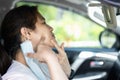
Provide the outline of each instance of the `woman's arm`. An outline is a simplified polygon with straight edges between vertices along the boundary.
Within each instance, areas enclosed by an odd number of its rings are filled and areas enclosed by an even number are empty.
[[[68,80],[68,79],[61,67],[61,66],[58,61],[57,59],[53,59],[47,63],[48,65],[51,76],[52,80]]]
[[[66,52],[64,50],[64,44],[63,43],[59,46],[55,41],[51,40],[51,41],[57,50],[58,52],[57,56],[60,64],[61,64],[62,68],[67,76],[68,77],[70,77],[71,71],[71,69],[68,59]]]

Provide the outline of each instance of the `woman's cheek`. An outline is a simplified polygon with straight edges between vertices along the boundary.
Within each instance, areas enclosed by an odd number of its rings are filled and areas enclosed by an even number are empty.
[[[38,36],[35,37],[35,35],[33,40],[32,38],[33,48],[36,49],[40,42],[40,39],[42,39]]]

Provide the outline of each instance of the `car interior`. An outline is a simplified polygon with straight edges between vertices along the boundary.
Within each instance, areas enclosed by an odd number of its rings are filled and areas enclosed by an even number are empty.
[[[120,47],[120,1],[118,0],[0,0],[0,24],[4,16],[10,9],[24,5],[36,6],[40,9],[40,13],[45,17],[47,22],[51,25],[54,26],[59,26],[57,27],[52,27],[55,28],[55,33],[59,42],[60,43],[65,40],[65,51],[67,54],[71,68],[74,72],[74,74],[72,74],[72,80],[120,80],[120,51],[119,53]],[[58,50],[54,49],[52,50],[56,51]]]

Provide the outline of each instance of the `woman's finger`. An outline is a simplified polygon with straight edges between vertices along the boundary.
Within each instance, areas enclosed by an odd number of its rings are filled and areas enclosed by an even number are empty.
[[[55,41],[51,40],[52,43],[58,51],[58,52],[61,51],[61,50],[59,46]]]
[[[64,50],[64,44],[63,42],[60,46],[61,49]]]
[[[28,53],[27,56],[31,58],[37,58],[34,56],[36,55],[32,53]]]

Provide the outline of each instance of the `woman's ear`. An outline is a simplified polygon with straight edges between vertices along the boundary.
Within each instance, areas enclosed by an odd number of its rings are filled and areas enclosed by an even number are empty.
[[[22,27],[20,31],[21,32],[21,36],[25,39],[30,39],[31,32],[30,29],[26,28],[27,27]]]

